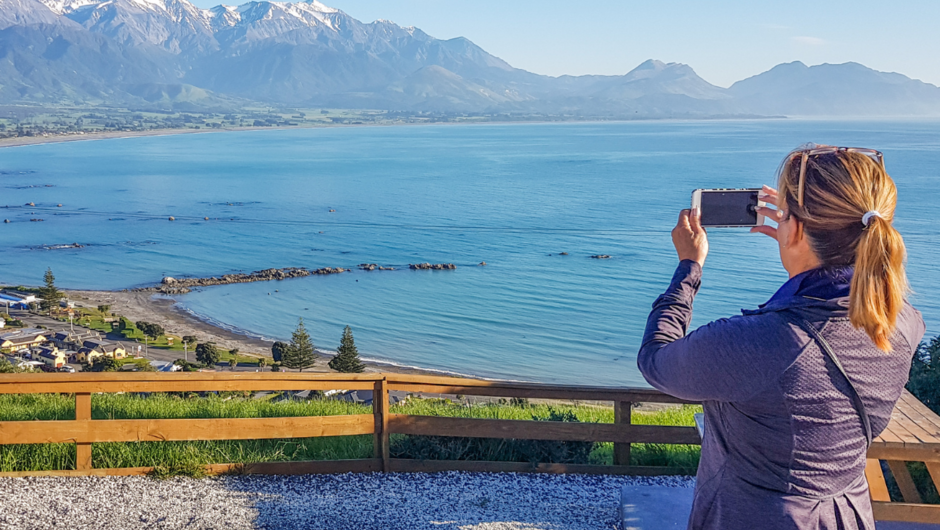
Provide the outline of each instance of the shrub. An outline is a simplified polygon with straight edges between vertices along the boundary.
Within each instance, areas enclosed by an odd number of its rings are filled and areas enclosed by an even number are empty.
[[[211,342],[197,344],[196,350],[196,359],[204,365],[209,366],[217,364],[220,359],[220,353],[215,345]]]
[[[940,335],[928,341],[922,342],[918,347],[911,365],[910,376],[907,388],[912,394],[936,413],[940,414]]]

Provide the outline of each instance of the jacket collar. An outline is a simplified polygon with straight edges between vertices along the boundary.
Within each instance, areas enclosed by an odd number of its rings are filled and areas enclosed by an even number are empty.
[[[742,315],[753,315],[784,310],[792,308],[800,308],[817,307],[842,312],[846,311],[848,307],[848,300],[854,268],[849,266],[846,267],[833,267],[812,269],[795,276],[782,285],[769,301],[752,310],[742,309]]]

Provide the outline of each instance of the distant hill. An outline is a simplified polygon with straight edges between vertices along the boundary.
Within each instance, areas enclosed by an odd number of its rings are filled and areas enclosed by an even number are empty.
[[[899,75],[879,72],[854,63],[808,67],[800,63],[784,64],[725,89],[702,80],[688,65],[649,60],[623,76],[542,76],[513,67],[464,38],[437,40],[418,29],[380,20],[367,24],[315,0],[292,3],[254,1],[241,5],[199,9],[186,0],[0,0],[0,103],[51,104],[102,104],[175,108],[229,108],[254,102],[282,105],[455,113],[512,113],[614,118],[785,115],[824,115],[829,116],[940,115],[940,88]]]
[[[857,63],[825,64],[809,67],[799,61],[780,65],[766,72],[735,83],[729,90],[741,108],[756,112],[787,115],[884,116],[937,115],[940,110],[940,88],[896,73],[878,72]]]

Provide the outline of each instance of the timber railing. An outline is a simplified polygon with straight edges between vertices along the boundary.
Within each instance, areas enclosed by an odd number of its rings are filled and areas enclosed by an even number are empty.
[[[124,475],[149,473],[153,468],[94,468],[90,444],[105,442],[129,442],[269,439],[361,435],[374,436],[374,456],[368,459],[245,464],[239,463],[209,465],[209,472],[222,472],[237,467],[240,473],[294,474],[379,471],[392,472],[440,471],[449,470],[613,474],[687,474],[695,471],[686,469],[630,465],[630,443],[701,444],[695,427],[639,425],[630,422],[633,403],[688,403],[651,389],[557,386],[442,377],[389,374],[245,373],[135,373],[0,374],[0,394],[62,393],[75,395],[75,420],[0,421],[0,444],[75,443],[76,449],[75,470],[4,472],[0,476],[73,475]],[[373,392],[372,414],[246,418],[155,419],[92,419],[91,394],[99,393],[294,391],[300,390],[368,390]],[[614,466],[601,465],[395,459],[389,457],[390,434],[597,442],[614,442]],[[389,413],[389,391],[402,391],[412,394],[437,394],[513,398],[613,402],[616,420],[613,424],[462,418]]]
[[[175,441],[246,440],[361,435],[373,435],[373,458],[351,460],[214,464],[206,466],[209,473],[302,474],[356,472],[429,472],[454,470],[469,471],[656,475],[695,473],[688,469],[630,465],[630,444],[701,444],[696,427],[633,424],[631,411],[636,403],[695,404],[651,389],[564,386],[397,374],[241,373],[136,373],[0,374],[0,394],[75,394],[75,420],[0,421],[0,445],[13,444],[75,443],[76,451],[75,470],[3,472],[0,476],[39,476],[136,475],[150,473],[154,468],[94,468],[91,447],[92,443]],[[367,390],[373,392],[372,413],[333,416],[173,419],[92,419],[92,393],[122,393],[293,391],[300,390]],[[923,522],[940,522],[940,505],[922,504],[904,462],[924,462],[940,491],[940,419],[905,391],[888,428],[871,446],[867,472],[877,519]],[[390,457],[390,434],[614,443],[613,465],[398,459]],[[615,415],[614,423],[583,423],[390,414],[389,391],[400,391],[421,395],[454,395],[613,403]],[[886,460],[906,502],[891,502],[878,459]]]

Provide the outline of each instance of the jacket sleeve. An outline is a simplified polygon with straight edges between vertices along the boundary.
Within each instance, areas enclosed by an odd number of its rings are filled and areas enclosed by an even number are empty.
[[[773,355],[782,345],[789,328],[779,316],[774,313],[717,320],[687,334],[692,315],[693,299],[700,286],[701,268],[697,262],[687,260],[680,263],[666,292],[657,298],[650,313],[638,358],[638,367],[648,382],[657,389],[680,398],[692,400],[739,401],[749,398],[777,379],[784,369],[785,355]]]

